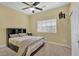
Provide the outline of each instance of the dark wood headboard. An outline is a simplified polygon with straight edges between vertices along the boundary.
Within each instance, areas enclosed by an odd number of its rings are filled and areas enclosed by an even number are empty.
[[[10,34],[15,34],[22,33],[26,33],[26,28],[7,28],[6,31],[6,44],[9,48],[10,46],[9,42]]]
[[[10,37],[9,34],[15,34],[22,33],[26,33],[26,29],[24,28],[7,28],[6,30],[7,34],[5,34],[9,37],[8,38]]]

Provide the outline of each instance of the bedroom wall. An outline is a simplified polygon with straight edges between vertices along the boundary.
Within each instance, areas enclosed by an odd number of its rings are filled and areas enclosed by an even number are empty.
[[[27,17],[27,15],[17,11],[9,8],[2,5],[0,5],[0,45],[4,45],[6,42],[6,28],[26,28],[28,32],[29,30],[29,19],[28,21],[29,17],[28,15]]]
[[[69,11],[70,3],[69,5],[58,8],[57,8],[43,12],[38,14],[33,14],[35,15],[30,16],[30,22],[29,27],[30,25],[30,31],[31,31],[33,35],[40,36],[46,37],[45,38],[45,40],[49,42],[56,42],[57,43],[66,45],[70,47],[71,45],[71,33],[70,35],[71,31],[70,27],[71,28],[70,22]],[[42,20],[47,20],[48,19],[57,19],[57,32],[55,33],[41,33],[37,32],[37,21]],[[62,11],[66,14],[66,18],[64,19],[60,19],[59,20],[58,15],[60,11]]]

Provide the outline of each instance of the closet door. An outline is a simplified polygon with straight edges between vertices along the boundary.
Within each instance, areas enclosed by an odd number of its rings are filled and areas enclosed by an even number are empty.
[[[72,3],[72,8],[73,12],[71,18],[71,38],[72,44],[71,42],[72,50],[72,55],[79,56],[79,3],[75,2],[76,3]]]

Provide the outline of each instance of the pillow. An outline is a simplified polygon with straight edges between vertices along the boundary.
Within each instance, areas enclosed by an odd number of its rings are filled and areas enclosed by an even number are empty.
[[[19,35],[17,34],[10,34],[10,38],[19,37]]]
[[[19,33],[20,38],[22,36],[26,36],[28,34],[24,33]]]

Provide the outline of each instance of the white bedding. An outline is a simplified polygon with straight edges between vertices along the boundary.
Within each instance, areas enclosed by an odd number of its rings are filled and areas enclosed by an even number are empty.
[[[22,36],[24,37],[19,37],[9,38],[9,42],[17,46],[19,46],[22,41],[25,40],[29,41],[30,44],[32,44],[40,40],[44,39],[45,38],[38,36]]]
[[[23,38],[31,42],[32,43],[33,43],[40,40],[45,39],[43,37],[39,36],[23,36]]]
[[[44,40],[41,40],[29,46],[26,53],[26,56],[29,56],[41,46],[44,44]]]
[[[9,42],[17,46],[20,46],[22,41],[26,40],[30,43],[28,47],[28,49],[26,55],[28,55],[28,56],[38,48],[44,43],[44,38],[39,36],[23,36],[21,37],[9,38]]]

